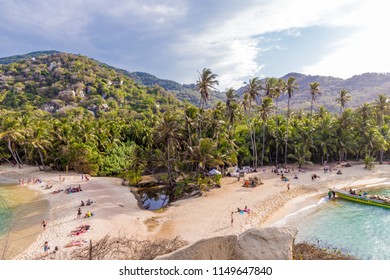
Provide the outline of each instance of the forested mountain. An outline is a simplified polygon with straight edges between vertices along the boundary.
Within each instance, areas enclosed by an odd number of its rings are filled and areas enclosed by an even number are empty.
[[[316,82],[319,83],[321,93],[318,97],[318,103],[324,106],[332,112],[338,112],[338,106],[335,102],[339,92],[342,89],[349,91],[352,97],[348,106],[354,108],[365,102],[371,102],[380,94],[385,94],[390,92],[390,73],[365,73],[360,75],[356,75],[347,79],[343,79],[329,76],[309,75],[298,73],[290,73],[280,78],[286,81],[291,76],[295,77],[300,88],[295,92],[294,97],[291,103],[291,108],[308,110],[310,108],[309,87],[310,83]],[[197,106],[200,104],[200,97],[195,84],[181,84],[171,80],[161,79],[151,74],[142,72],[132,72],[114,67],[92,59],[99,65],[105,68],[112,69],[119,73],[131,78],[138,84],[150,87],[157,85],[170,92],[180,100],[189,102]],[[60,52],[54,51],[40,51],[22,55],[0,58],[0,64],[7,64],[44,55],[58,54]],[[213,106],[219,101],[225,102],[226,98],[224,93],[219,91],[212,91],[210,95],[211,100],[206,105],[207,109]],[[286,110],[287,106],[287,96],[281,94],[279,102],[281,110]],[[237,89],[238,96],[242,97],[246,87]],[[264,83],[265,79],[260,80]]]
[[[93,114],[97,114],[119,108],[129,108],[138,112],[155,112],[156,104],[160,105],[159,110],[164,111],[164,104],[177,104],[181,103],[171,94],[160,87],[147,87],[138,84],[132,79],[112,69],[103,66],[95,61],[83,56],[56,52],[49,54],[45,54],[34,57],[30,56],[26,59],[8,64],[0,65],[0,107],[10,109],[38,108],[53,113],[59,113],[70,110],[76,110],[82,108]]]
[[[360,75],[356,75],[350,78],[346,79],[337,78],[329,76],[315,76],[296,73],[290,73],[281,78],[285,80],[292,76],[296,78],[299,85],[299,90],[294,94],[294,98],[292,102],[292,108],[299,109],[308,109],[310,106],[310,102],[308,98],[310,95],[310,84],[316,82],[321,86],[319,86],[321,94],[318,97],[318,104],[325,106],[329,110],[333,112],[337,112],[340,106],[334,101],[339,95],[339,91],[343,89],[351,93],[351,99],[347,106],[349,107],[356,108],[365,102],[369,103],[376,99],[379,94],[386,94],[390,93],[390,73],[365,73]],[[281,99],[281,107],[285,107],[287,102],[287,96],[283,96]]]

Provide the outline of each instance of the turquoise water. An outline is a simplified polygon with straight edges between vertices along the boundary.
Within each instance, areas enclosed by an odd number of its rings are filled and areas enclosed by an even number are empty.
[[[369,260],[390,260],[390,209],[360,204],[340,199],[330,200],[322,199],[321,203],[314,207],[296,214],[287,219],[286,223],[297,226],[298,232],[295,242],[301,242],[305,241],[314,244],[318,244],[323,247],[340,250],[345,253],[352,255],[360,259]],[[390,187],[378,190],[369,190],[369,194],[381,194],[390,196]]]
[[[4,186],[0,187],[0,236],[6,235],[8,231],[12,220],[13,213],[9,204],[8,204],[6,191],[8,190],[8,186]]]
[[[18,254],[23,252],[27,247],[33,243],[38,235],[41,231],[41,227],[40,223],[47,213],[49,204],[47,200],[40,199],[35,193],[35,192],[19,186],[0,184],[0,259],[11,259]]]

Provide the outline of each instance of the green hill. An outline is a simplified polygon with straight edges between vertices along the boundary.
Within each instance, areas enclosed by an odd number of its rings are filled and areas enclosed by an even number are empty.
[[[130,108],[137,112],[150,112],[151,114],[157,110],[156,104],[159,105],[158,110],[165,111],[164,104],[175,104],[179,106],[180,102],[170,93],[159,87],[147,87],[138,84],[132,79],[123,74],[102,65],[95,61],[84,56],[57,52],[51,53],[37,52],[38,56],[34,56],[30,53],[22,58],[15,56],[15,62],[0,65],[0,108],[15,109],[38,108],[53,113],[58,113],[80,107],[96,115],[102,112],[123,108]]]

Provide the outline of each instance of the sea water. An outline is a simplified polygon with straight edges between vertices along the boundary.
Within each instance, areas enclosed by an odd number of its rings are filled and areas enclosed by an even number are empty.
[[[287,224],[296,226],[298,230],[296,239],[296,243],[305,242],[318,245],[321,247],[337,250],[363,260],[390,260],[390,209],[356,203],[338,198],[329,200],[323,197],[318,204],[308,207],[303,211],[299,211],[276,224]],[[381,189],[369,190],[369,194],[380,194],[390,196],[390,187],[383,187],[382,185]]]
[[[34,242],[36,238],[41,231],[40,221],[48,214],[48,201],[41,199],[35,192],[19,186],[4,184],[0,184],[0,259],[11,259],[18,254],[23,252],[30,244]]]

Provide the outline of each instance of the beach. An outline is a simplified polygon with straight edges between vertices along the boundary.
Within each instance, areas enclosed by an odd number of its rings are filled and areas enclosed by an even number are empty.
[[[105,236],[124,236],[139,240],[180,237],[190,243],[205,238],[222,235],[239,234],[250,228],[270,226],[287,215],[309,205],[317,203],[318,199],[327,195],[328,187],[343,188],[355,188],[389,182],[390,164],[376,165],[373,170],[365,170],[363,164],[352,163],[352,168],[339,165],[332,165],[333,171],[325,173],[320,165],[308,166],[303,173],[295,170],[285,174],[289,181],[281,181],[280,176],[270,171],[271,167],[256,173],[246,174],[245,179],[256,176],[262,180],[263,184],[254,188],[243,188],[243,178],[239,181],[234,177],[224,177],[221,181],[221,187],[204,193],[201,197],[176,201],[163,211],[151,211],[140,209],[136,199],[128,187],[122,186],[122,179],[109,177],[90,177],[87,182],[84,175],[71,172],[42,172],[35,166],[26,166],[22,169],[5,164],[0,166],[0,182],[18,184],[20,178],[42,178],[42,183],[31,183],[26,187],[35,192],[39,198],[48,202],[49,208],[44,218],[48,222],[45,229],[39,224],[34,226],[39,229],[32,239],[22,245],[26,248],[11,259],[34,259],[38,258],[57,259],[66,259],[76,246],[64,247],[72,242],[84,246]],[[90,225],[89,230],[79,235],[71,235],[72,231],[84,224]],[[46,240],[50,245],[49,256],[45,257],[43,247]],[[83,191],[67,194],[64,190],[70,187],[79,188]],[[93,201],[92,205],[80,207],[80,203],[89,199]],[[244,209],[245,205],[251,211],[241,213],[237,212],[237,208]],[[92,211],[93,217],[84,218],[86,211]],[[79,206],[82,212],[81,218],[77,216]],[[312,174],[318,174],[318,178],[312,180]],[[57,254],[53,254],[54,247],[58,248]],[[342,176],[335,172],[342,169]],[[299,179],[292,179],[296,173]],[[47,185],[53,186],[46,190]]]

